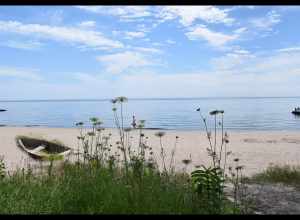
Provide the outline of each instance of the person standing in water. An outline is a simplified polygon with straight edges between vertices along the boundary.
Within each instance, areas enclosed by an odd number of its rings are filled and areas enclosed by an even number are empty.
[[[133,128],[136,128],[136,120],[134,114],[133,117],[132,124]]]

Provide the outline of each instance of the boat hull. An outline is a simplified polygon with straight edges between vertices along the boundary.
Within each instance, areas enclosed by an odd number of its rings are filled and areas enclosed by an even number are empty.
[[[296,115],[300,115],[300,112],[296,111],[292,111],[292,113]]]
[[[19,136],[17,137],[16,138],[16,142],[17,146],[23,150],[25,152],[31,157],[34,159],[42,160],[46,160],[52,158],[50,157],[59,159],[71,153],[71,148],[54,143],[43,140],[25,137],[21,137]],[[41,148],[41,146],[44,146],[41,151],[36,151],[37,148]]]

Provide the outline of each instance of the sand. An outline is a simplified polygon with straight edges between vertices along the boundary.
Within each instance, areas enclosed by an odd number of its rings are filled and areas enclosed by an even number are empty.
[[[229,131],[229,142],[227,146],[228,151],[234,152],[229,159],[229,165],[232,164],[232,160],[236,157],[240,159],[239,164],[245,166],[244,170],[244,174],[248,176],[261,171],[271,164],[286,165],[284,164],[295,165],[300,165],[300,132],[294,131]],[[36,127],[0,127],[0,155],[4,156],[4,160],[8,170],[14,170],[17,168],[27,167],[28,163],[38,164],[29,157],[29,156],[17,147],[14,138],[18,135],[27,135],[45,138],[49,140],[55,139],[60,141],[71,148],[77,149],[77,137],[79,133],[78,129],[74,128],[58,128]],[[210,159],[207,155],[206,149],[209,145],[204,131],[190,131],[168,130],[163,138],[163,145],[166,149],[168,153],[173,149],[176,137],[178,136],[177,152],[175,156],[177,169],[185,169],[189,171],[193,170],[199,164],[210,165]],[[148,145],[154,149],[154,154],[158,155],[160,151],[159,138],[153,134],[158,130],[145,130],[144,132],[148,139]],[[107,129],[103,132],[107,134],[112,133],[112,137],[117,137],[116,129]],[[182,162],[183,159],[187,159],[191,156],[193,162],[186,167]],[[138,131],[132,131],[130,135],[137,141]],[[114,143],[118,140],[114,138],[111,142]]]

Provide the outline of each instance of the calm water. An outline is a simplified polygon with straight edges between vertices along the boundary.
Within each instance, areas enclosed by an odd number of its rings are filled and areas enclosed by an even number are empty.
[[[291,114],[291,110],[295,107],[300,106],[300,97],[296,98],[210,98],[188,99],[175,99],[129,100],[125,107],[126,123],[130,124],[132,115],[135,114],[137,119],[142,119],[146,120],[146,126],[153,128],[175,129],[190,130],[203,129],[203,125],[200,121],[198,112],[194,111],[200,106],[206,116],[210,110],[219,109],[223,109],[225,112],[224,124],[226,129],[245,130],[300,130],[300,118]],[[0,109],[7,109],[7,112],[0,112],[0,125],[18,126],[35,125],[54,127],[74,127],[75,123],[81,121],[86,122],[91,117],[95,116],[101,118],[105,127],[114,127],[113,121],[112,106],[109,100],[100,101],[10,101],[0,102]]]

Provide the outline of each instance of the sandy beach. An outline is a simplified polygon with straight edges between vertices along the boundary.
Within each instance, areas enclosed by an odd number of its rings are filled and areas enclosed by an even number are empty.
[[[228,151],[232,151],[233,155],[229,159],[231,162],[235,157],[240,159],[239,164],[245,166],[244,175],[251,175],[264,169],[271,164],[277,164],[282,165],[286,164],[293,165],[300,165],[300,133],[296,131],[239,131],[229,131],[229,143],[227,146]],[[16,135],[29,135],[35,137],[41,137],[50,140],[56,139],[68,146],[75,149],[77,148],[77,137],[79,133],[78,128],[58,128],[36,127],[0,127],[0,155],[3,156],[8,170],[13,170],[17,168],[26,167],[28,163],[37,164],[30,157],[16,146],[15,139]],[[203,131],[190,131],[168,130],[163,138],[163,145],[168,153],[173,149],[176,137],[179,136],[178,140],[176,154],[176,165],[178,169],[184,169],[182,159],[188,159],[191,154],[192,162],[187,168],[187,171],[193,170],[195,166],[201,164],[208,165],[210,160],[205,149],[209,146],[206,135]],[[153,148],[154,154],[159,155],[159,138],[154,135],[158,130],[145,130],[144,132],[148,139],[148,145]],[[118,137],[115,129],[107,129],[103,132],[107,134],[112,133],[112,138],[111,143],[114,144]],[[138,131],[132,131],[130,135],[137,141]]]

